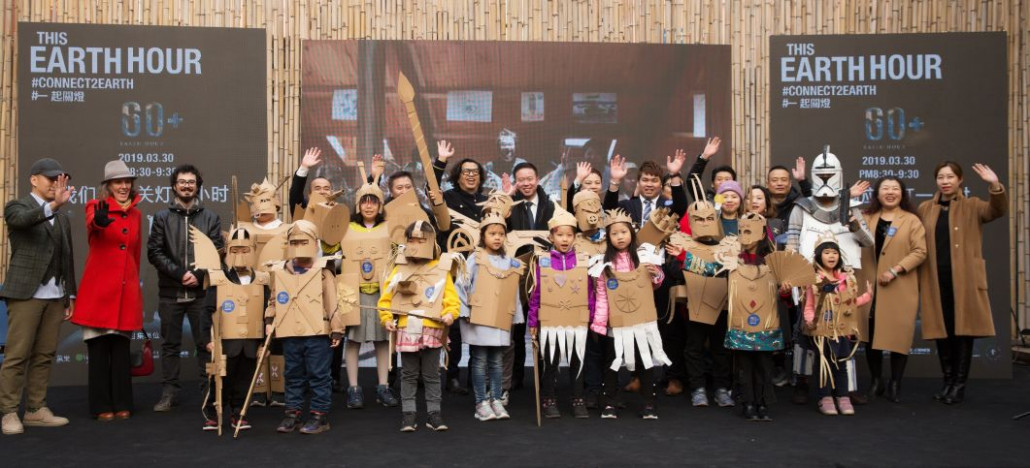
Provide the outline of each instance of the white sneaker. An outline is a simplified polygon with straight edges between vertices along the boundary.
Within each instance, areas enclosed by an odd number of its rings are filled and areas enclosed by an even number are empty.
[[[497,418],[497,416],[494,412],[490,402],[486,400],[476,405],[476,410],[474,414],[475,418],[480,421],[488,421],[493,420]]]
[[[16,412],[3,415],[2,421],[2,433],[5,435],[12,435],[24,433],[24,427]]]
[[[502,396],[500,400],[501,404],[505,407],[507,407],[509,403],[509,391],[505,390],[504,392],[503,390]]]
[[[509,414],[506,410],[501,400],[491,400],[490,404],[497,419],[501,420],[510,418]]]

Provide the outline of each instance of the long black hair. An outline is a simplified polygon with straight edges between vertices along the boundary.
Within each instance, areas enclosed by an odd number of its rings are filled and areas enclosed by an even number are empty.
[[[814,257],[815,264],[822,268],[826,269],[826,267],[823,263],[822,256],[823,251],[830,249],[837,251],[839,255],[838,263],[830,270],[836,273],[837,272],[843,271],[844,257],[838,244],[834,242],[823,242],[816,247]]]
[[[631,237],[630,245],[627,247],[632,263],[633,269],[640,265],[639,258],[637,254],[638,241],[636,232],[631,226],[626,223],[615,223],[618,224],[627,224]],[[606,228],[606,232],[607,244],[604,259],[605,263],[613,262],[619,252],[613,245],[612,242],[611,237],[607,231],[616,224],[614,224]]]
[[[899,184],[901,191],[901,199],[899,203],[899,208],[905,211],[913,214],[917,214],[909,197],[908,192],[904,183],[901,179],[893,176],[884,176],[875,181],[872,191],[873,195],[868,206],[863,211],[864,214],[872,214],[882,211],[882,205],[878,197],[879,190],[883,182],[888,181],[894,181]]]
[[[360,225],[364,225],[364,218],[360,209],[361,204],[365,202],[374,200],[380,204],[380,209],[375,219],[373,226],[377,226],[385,221],[385,213],[382,207],[383,203],[379,198],[369,193],[362,196],[360,200],[356,204],[356,210],[352,213],[350,221]]]

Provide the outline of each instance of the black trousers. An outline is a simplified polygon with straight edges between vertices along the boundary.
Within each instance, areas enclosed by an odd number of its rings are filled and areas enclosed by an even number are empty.
[[[615,359],[615,343],[614,338],[605,336],[601,338],[603,342],[605,367],[604,372],[603,392],[606,405],[616,406],[620,403],[621,393],[621,385],[619,385],[619,371],[610,368]],[[634,375],[639,377],[641,382],[640,392],[646,406],[656,406],[656,376],[660,366],[655,366],[650,369],[643,369],[642,360],[638,349],[634,348],[635,361],[639,367]]]
[[[526,323],[513,325],[512,330],[512,339],[514,350],[514,357],[512,365],[511,380],[511,389],[518,389],[523,386],[525,373],[526,349]]]
[[[671,322],[665,317],[659,319],[659,332],[662,339],[664,351],[671,361],[671,365],[665,367],[665,380],[676,379],[684,383],[687,379],[687,374],[685,358],[687,332],[686,327],[687,320],[685,306],[679,305],[671,312],[673,316]]]
[[[604,338],[592,331],[588,331],[588,338],[586,348],[586,353],[583,373],[585,378],[585,387],[592,392],[600,393],[602,388],[604,370],[605,366],[604,361],[604,349],[603,342]]]
[[[330,364],[330,374],[333,382],[339,382],[341,370],[343,363],[343,351],[345,347],[342,345],[332,349],[332,358]]]
[[[88,356],[88,393],[90,412],[95,415],[108,412],[133,411],[133,394],[132,389],[129,338],[115,333],[94,338],[86,341]]]
[[[206,344],[209,340],[209,336],[204,336],[204,330],[209,330],[210,314],[207,310],[207,301],[203,298],[187,302],[178,303],[175,299],[160,298],[158,311],[161,322],[160,328],[163,340],[161,347],[161,363],[164,392],[176,393],[182,388],[179,382],[180,370],[180,355],[182,344],[184,320],[188,320],[196,352],[199,376],[204,379],[206,375],[205,365],[210,361],[210,355],[206,349]]]
[[[561,360],[560,353],[555,348],[553,358],[550,358],[551,349],[542,349],[540,358],[542,362],[543,375],[541,377],[541,396],[544,398],[555,398],[556,394],[556,389],[561,372],[560,367]],[[572,350],[568,350],[570,361],[567,371],[572,390],[572,397],[576,399],[583,398],[585,382],[585,370],[582,366],[579,357]]]
[[[773,353],[766,351],[734,351],[734,368],[736,372],[740,392],[739,397],[741,403],[746,404],[768,405],[774,401],[774,386],[772,382],[773,366]]]
[[[234,356],[228,357],[226,361],[226,375],[223,381],[223,405],[228,405],[231,410],[233,415],[238,415],[244,404],[247,392],[249,389],[250,382],[256,369],[256,358],[248,357],[242,352]]]
[[[732,382],[732,353],[724,347],[724,341],[727,330],[727,312],[723,311],[714,325],[706,324],[687,320],[686,328],[686,368],[689,379],[689,387],[691,391],[706,387],[706,379],[705,350],[707,345],[711,359],[711,375],[714,387],[730,390]]]
[[[448,333],[448,337],[449,341],[448,348],[447,380],[454,379],[459,379],[460,371],[459,364],[463,356],[463,343],[459,326],[451,326]]]

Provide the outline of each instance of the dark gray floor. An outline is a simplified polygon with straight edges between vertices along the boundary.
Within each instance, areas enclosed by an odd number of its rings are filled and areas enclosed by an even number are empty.
[[[136,401],[141,410],[129,421],[101,423],[88,419],[84,387],[53,388],[49,396],[52,408],[73,420],[67,428],[30,428],[22,435],[0,437],[0,466],[192,466],[373,466],[542,466],[655,465],[758,466],[1029,466],[1030,418],[1015,422],[1010,417],[1030,409],[1030,368],[1016,365],[1012,381],[972,381],[964,404],[950,408],[930,400],[939,382],[910,378],[903,389],[904,403],[894,404],[881,400],[857,408],[856,417],[826,417],[818,414],[813,404],[801,407],[789,403],[789,388],[779,389],[780,402],[772,406],[773,423],[748,423],[739,418],[739,409],[693,408],[685,397],[659,397],[660,421],[644,421],[636,418],[637,396],[630,396],[619,420],[575,420],[566,413],[561,420],[545,420],[542,428],[535,427],[531,388],[514,393],[510,421],[480,422],[473,419],[473,397],[445,394],[444,416],[451,429],[440,434],[421,428],[414,434],[398,433],[400,410],[371,405],[361,410],[345,410],[343,395],[336,394],[330,432],[314,436],[280,435],[273,431],[282,413],[278,409],[256,408],[252,411],[253,430],[243,433],[238,440],[201,431],[200,395],[187,392],[182,405],[173,413],[157,414],[149,410],[161,390],[156,383],[136,386]],[[366,387],[367,403],[372,401],[372,387]]]

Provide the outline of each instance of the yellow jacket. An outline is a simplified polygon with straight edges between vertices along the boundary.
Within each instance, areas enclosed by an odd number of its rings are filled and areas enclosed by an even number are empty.
[[[449,315],[456,321],[460,311],[460,300],[452,278],[451,274],[447,272],[446,277],[444,290],[442,298],[441,317]],[[385,325],[387,322],[395,319],[395,315],[388,310],[382,310],[391,308],[392,302],[393,291],[385,287],[381,292],[378,303],[380,320]],[[433,321],[425,320],[422,326],[430,328],[444,328],[443,324]],[[398,329],[402,329],[406,327],[407,323],[407,316],[401,315],[397,317],[398,323]],[[399,271],[394,267],[384,284],[391,284],[394,277]],[[436,260],[431,260],[428,265],[429,269],[433,267],[440,261]]]

